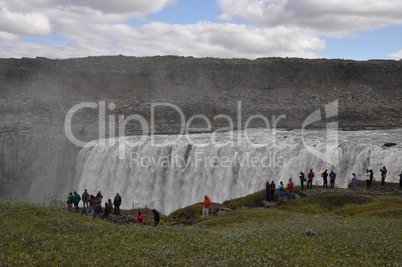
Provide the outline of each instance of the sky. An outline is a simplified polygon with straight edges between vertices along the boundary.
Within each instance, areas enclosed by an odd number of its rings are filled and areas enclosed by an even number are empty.
[[[108,55],[143,56],[168,55],[228,58],[294,57],[303,58],[334,58],[360,60],[379,59],[389,59],[400,60],[402,56],[402,0],[205,0],[15,0],[0,0],[0,58],[44,57],[57,59]]]

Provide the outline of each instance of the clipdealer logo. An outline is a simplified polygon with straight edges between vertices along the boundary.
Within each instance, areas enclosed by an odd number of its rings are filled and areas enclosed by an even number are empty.
[[[277,123],[282,119],[286,118],[286,114],[278,117],[272,115],[271,122],[267,117],[260,115],[255,115],[251,116],[242,124],[242,108],[241,101],[238,101],[237,110],[236,127],[233,119],[229,116],[225,114],[220,114],[213,117],[213,120],[223,120],[227,122],[228,127],[222,128],[212,131],[212,125],[211,120],[202,114],[193,115],[186,121],[185,115],[179,107],[173,104],[167,103],[150,103],[151,113],[150,123],[142,116],[138,114],[133,114],[128,116],[122,115],[111,115],[108,116],[109,138],[106,140],[106,105],[105,101],[100,101],[99,104],[91,102],[80,103],[72,107],[68,112],[65,119],[64,127],[67,138],[74,144],[79,147],[89,147],[98,146],[102,147],[109,146],[115,146],[117,141],[119,146],[119,159],[125,159],[126,155],[126,147],[138,147],[150,141],[150,145],[154,147],[165,147],[173,145],[185,138],[188,143],[196,147],[206,147],[212,145],[218,147],[241,145],[243,139],[250,145],[254,147],[264,147],[269,145],[268,141],[264,143],[254,143],[249,134],[249,125],[254,120],[262,120],[265,124],[270,133],[272,144],[276,144],[276,135]],[[84,142],[79,140],[74,136],[72,128],[72,121],[74,114],[80,110],[85,108],[98,109],[99,138],[97,142]],[[155,137],[156,128],[155,109],[159,107],[163,107],[175,110],[180,115],[180,132],[174,140],[166,140],[162,142],[156,142]],[[132,138],[125,135],[126,125],[131,121],[137,121],[141,126],[142,132],[134,142]],[[201,143],[195,140],[192,133],[199,131],[206,132],[211,132],[209,140],[205,142]],[[217,134],[222,131],[229,132],[229,139],[223,142],[217,140]],[[194,128],[193,125],[194,120],[201,120],[205,122],[206,128]],[[107,108],[112,111],[116,108],[116,104],[110,103]],[[116,125],[118,129],[118,135],[115,134]],[[235,135],[236,128],[243,131],[237,131],[235,139]]]
[[[167,147],[176,144],[185,138],[187,143],[197,148],[212,146],[218,147],[231,146],[241,146],[243,141],[246,141],[248,145],[258,148],[276,145],[277,132],[277,125],[279,121],[286,118],[286,115],[272,116],[270,121],[267,117],[261,115],[252,115],[242,124],[242,103],[238,100],[237,107],[236,127],[233,119],[229,116],[225,114],[220,114],[213,117],[213,120],[223,120],[227,122],[228,127],[222,128],[212,131],[212,125],[211,120],[204,115],[200,114],[194,115],[186,121],[185,115],[179,107],[173,104],[167,103],[150,103],[151,113],[150,123],[142,116],[138,114],[124,115],[109,115],[106,121],[106,110],[114,111],[117,106],[113,103],[106,105],[105,101],[99,101],[99,103],[89,102],[80,103],[72,107],[68,112],[65,118],[64,127],[67,138],[74,144],[79,147],[91,147],[95,146],[104,147],[111,147],[118,145],[119,159],[126,159],[127,155],[126,151],[127,147],[133,148],[138,147],[146,143],[154,147]],[[305,119],[302,125],[302,138],[304,146],[311,154],[329,164],[336,166],[338,163],[338,121],[333,121],[326,123],[326,148],[324,152],[317,149],[307,144],[307,132],[306,127],[314,123],[334,118],[338,116],[338,109],[339,101],[337,100],[324,106],[325,114],[323,117],[321,110],[317,109]],[[72,121],[74,114],[80,110],[89,108],[98,110],[99,137],[97,141],[87,142],[81,141],[74,136],[72,128]],[[176,111],[180,117],[180,132],[176,135],[174,140],[168,139],[161,141],[155,139],[156,126],[155,111],[158,107],[170,108]],[[269,133],[269,140],[256,142],[250,138],[249,131],[250,123],[254,120],[258,120],[263,121]],[[131,121],[135,121],[141,125],[142,133],[134,138],[125,136],[126,126]],[[194,139],[193,131],[211,132],[208,140],[202,143]],[[213,158],[204,160],[204,162],[212,162],[211,165],[227,165],[228,159],[221,160]],[[251,166],[265,166],[266,158],[255,159],[255,157],[249,157],[257,162]],[[223,142],[216,138],[218,133],[224,131],[228,133],[228,139]],[[193,120],[204,121],[206,126],[205,128],[193,128]],[[142,159],[142,165],[146,165],[150,162],[155,164],[160,161],[156,159],[147,159],[146,157]],[[130,160],[138,163],[140,159],[138,154],[130,152]],[[106,139],[107,124],[110,138]],[[277,160],[284,166],[284,160]],[[119,131],[116,137],[116,127]],[[243,129],[237,132],[236,129]]]
[[[312,154],[318,158],[331,165],[336,166],[339,160],[339,154],[338,149],[339,145],[338,130],[338,121],[334,121],[326,123],[326,147],[324,152],[318,150],[313,147],[308,145],[305,138],[306,134],[305,128],[309,125],[316,122],[323,121],[337,117],[338,115],[339,99],[328,104],[324,106],[325,112],[325,116],[322,116],[322,113],[320,109],[316,110],[305,119],[302,126],[302,137],[303,143],[306,149]]]

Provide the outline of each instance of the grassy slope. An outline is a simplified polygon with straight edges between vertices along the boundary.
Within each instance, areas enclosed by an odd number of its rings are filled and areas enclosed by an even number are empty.
[[[311,266],[350,265],[357,266],[365,264],[373,266],[402,263],[401,246],[402,237],[401,226],[402,199],[398,197],[373,196],[324,195],[300,199],[276,209],[256,210],[238,210],[223,216],[197,220],[194,227],[153,227],[111,224],[87,217],[61,211],[56,208],[47,208],[25,203],[12,203],[0,201],[0,208],[4,213],[0,222],[0,265],[109,265],[211,265],[231,266],[250,265]],[[306,228],[310,228],[316,233],[316,237],[308,237],[303,234]]]

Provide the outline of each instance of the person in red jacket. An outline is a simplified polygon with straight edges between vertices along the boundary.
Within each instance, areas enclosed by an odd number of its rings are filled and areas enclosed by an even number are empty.
[[[205,194],[204,200],[204,204],[203,208],[202,217],[207,217],[209,214],[209,210],[211,205],[209,204],[211,203],[210,198],[206,195]]]
[[[143,213],[142,215],[141,211],[139,211],[136,216],[137,222],[137,224],[142,225],[144,224],[143,217]]]
[[[310,171],[308,175],[308,178],[307,189],[312,189],[312,185],[313,179],[315,176],[311,168]]]
[[[292,199],[293,199],[293,194],[294,184],[291,177],[290,179],[289,177],[289,182],[287,186],[289,193],[289,200]]]

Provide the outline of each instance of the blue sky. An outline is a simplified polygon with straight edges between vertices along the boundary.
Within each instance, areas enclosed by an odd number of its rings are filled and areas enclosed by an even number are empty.
[[[266,0],[135,0],[72,0],[68,1],[56,0],[0,0],[0,57],[30,57],[43,56],[51,58],[63,58],[121,54],[131,56],[175,55],[201,57],[242,58],[275,57],[333,58],[361,60],[376,59],[402,59],[402,1],[396,0],[351,0]]]
[[[198,21],[211,21],[216,22],[218,21],[217,17],[221,14],[220,9],[217,1],[213,0],[208,0],[196,1],[186,0],[179,2],[175,5],[168,7],[155,14],[151,15],[152,20],[165,22],[169,23],[180,24],[192,24]]]
[[[339,58],[360,60],[375,59],[389,59],[390,54],[401,49],[402,39],[402,25],[394,25],[359,33],[356,37],[343,39],[339,38],[326,38],[327,44],[326,50],[322,53],[325,58]]]

